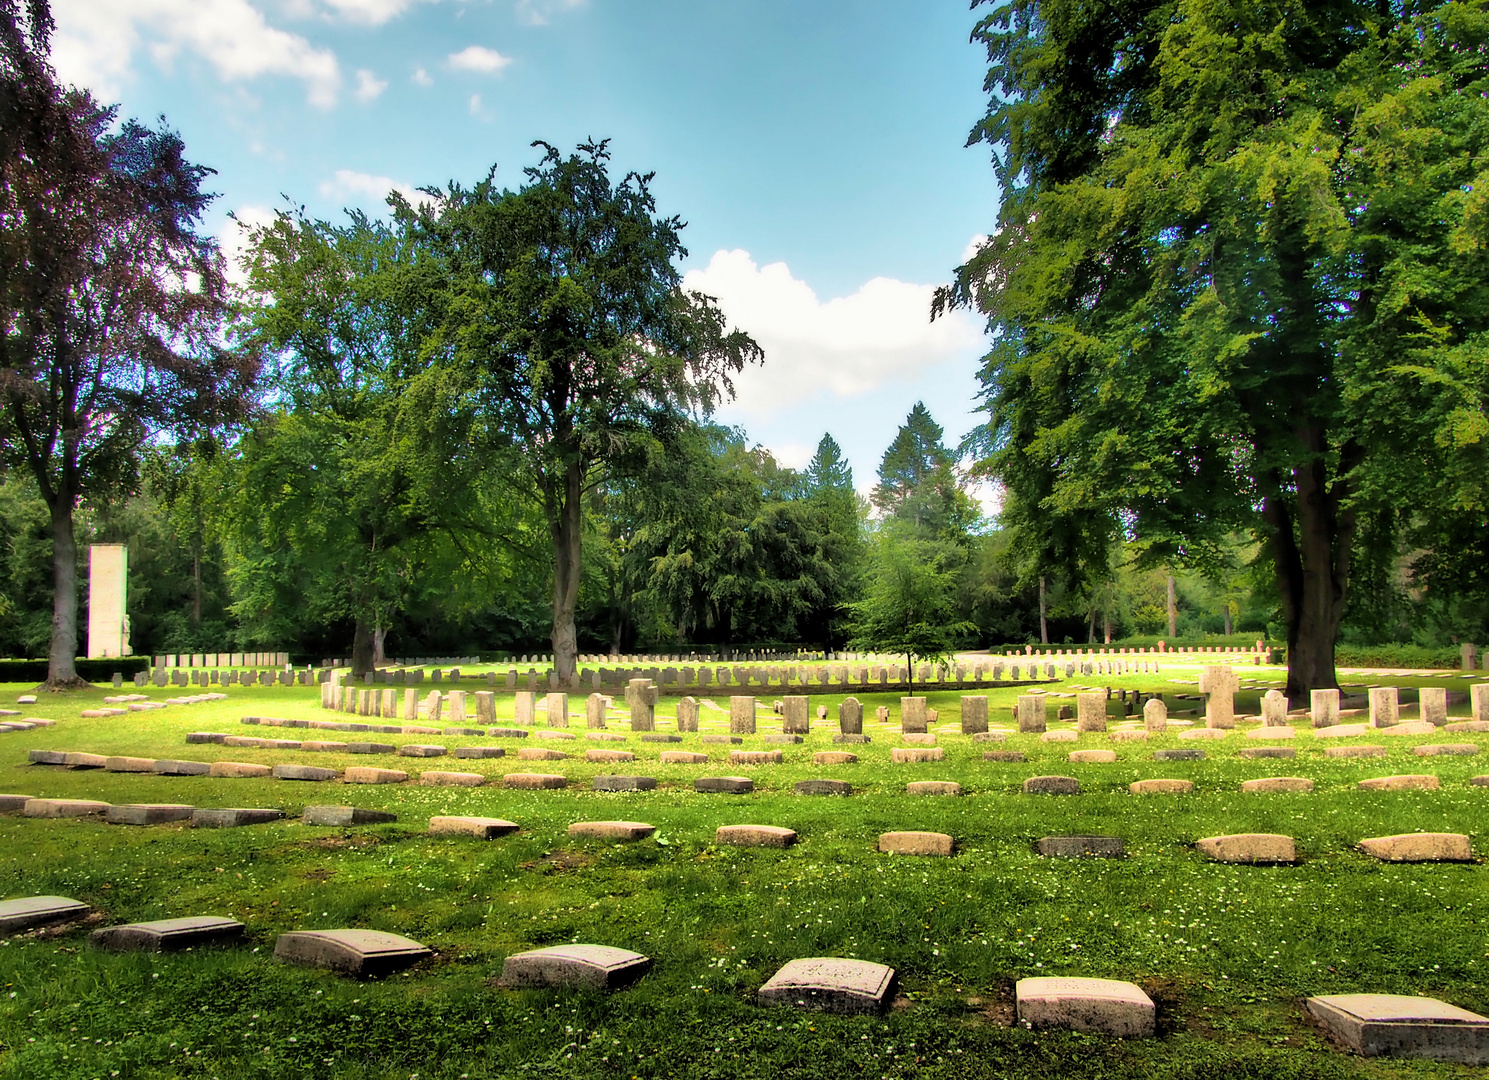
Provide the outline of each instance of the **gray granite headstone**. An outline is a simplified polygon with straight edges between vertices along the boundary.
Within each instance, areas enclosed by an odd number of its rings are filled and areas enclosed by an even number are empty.
[[[641,776],[610,775],[599,775],[594,778],[592,786],[594,791],[644,791],[655,790],[658,781],[653,777]]]
[[[748,794],[753,792],[753,780],[743,777],[705,777],[695,779],[694,784],[695,792],[706,793]]]
[[[651,960],[644,955],[615,947],[587,944],[568,944],[519,953],[505,958],[500,985],[517,988],[580,988],[600,990],[613,990],[633,983],[649,970]]]
[[[36,896],[0,901],[0,934],[15,932],[42,925],[81,917],[91,910],[90,906],[74,899],[57,896]]]
[[[323,805],[305,807],[301,820],[305,825],[339,827],[356,825],[389,823],[397,821],[397,815],[389,812],[350,806]]]
[[[1307,998],[1307,1011],[1338,1039],[1364,1057],[1398,1057],[1430,1059],[1472,1065],[1489,1065],[1489,1018],[1432,998],[1383,994],[1347,994]]]
[[[116,804],[109,807],[105,815],[105,820],[111,824],[152,825],[190,819],[195,811],[194,807],[188,805],[172,804]]]
[[[244,925],[233,919],[211,916],[172,919],[115,926],[96,930],[90,936],[90,943],[96,947],[119,951],[135,951],[158,952],[236,941],[242,937]]]
[[[894,969],[868,961],[836,958],[802,958],[790,961],[780,969],[759,989],[758,998],[761,1004],[789,1005],[810,1010],[844,1014],[875,1013],[883,1009],[895,984],[896,976]]]
[[[316,931],[298,931],[281,934],[275,942],[274,958],[288,962],[324,968],[355,976],[374,977],[398,971],[432,955],[432,951],[416,941],[394,934],[372,930],[343,929]]]

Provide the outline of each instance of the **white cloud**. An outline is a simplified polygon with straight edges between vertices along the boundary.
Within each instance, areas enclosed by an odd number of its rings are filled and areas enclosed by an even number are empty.
[[[419,0],[322,0],[322,2],[336,14],[347,21],[369,25],[380,25],[400,15]]]
[[[143,43],[159,66],[168,68],[183,50],[208,60],[222,80],[236,82],[268,75],[286,76],[304,81],[310,103],[325,108],[335,103],[342,78],[333,52],[313,47],[304,37],[271,27],[261,13],[245,0],[54,0],[53,12],[57,22],[53,59],[63,80],[88,87],[105,100],[117,100],[131,76],[131,58]]]
[[[991,238],[986,235],[980,234],[971,238],[961,255],[958,265],[963,265],[970,261],[987,242]]]
[[[347,169],[338,169],[333,176],[319,185],[321,195],[330,199],[349,200],[354,204],[384,206],[389,192],[397,190],[413,205],[429,201],[429,196],[417,191],[412,185],[384,177]]]
[[[410,80],[415,84],[422,87],[427,87],[432,85],[434,80],[423,67],[417,67]]]
[[[377,98],[388,86],[387,80],[378,80],[372,71],[365,69],[359,69],[356,73],[357,82],[356,95],[359,101],[368,102]]]
[[[960,310],[931,322],[929,316],[933,287],[878,276],[848,296],[822,301],[806,282],[793,277],[785,262],[758,266],[748,252],[719,250],[705,268],[691,270],[684,276],[684,287],[716,297],[729,322],[751,334],[766,352],[765,365],[748,368],[735,379],[738,395],[734,404],[746,413],[761,415],[820,391],[841,398],[865,394],[889,382],[922,380],[936,366],[975,358],[984,348],[980,324],[972,314]]]
[[[239,260],[248,248],[248,234],[251,229],[271,225],[276,216],[270,208],[259,205],[248,204],[235,209],[233,218],[226,220],[217,235],[219,246],[227,262],[227,279],[235,285],[241,286],[246,283],[246,274],[240,267]]]
[[[478,92],[470,96],[468,104],[470,114],[473,116],[480,116],[482,109],[482,97]]]
[[[451,68],[485,74],[497,74],[512,62],[511,58],[503,55],[494,50],[472,44],[462,51],[448,55],[447,62]]]
[[[516,11],[519,21],[528,25],[537,26],[546,25],[553,15],[562,13],[585,5],[588,0],[518,0]]]

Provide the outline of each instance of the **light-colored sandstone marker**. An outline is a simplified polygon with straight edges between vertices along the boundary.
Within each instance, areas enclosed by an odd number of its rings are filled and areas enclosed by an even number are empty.
[[[751,765],[766,764],[781,764],[783,760],[783,751],[759,751],[731,750],[729,757],[730,763]]]
[[[338,772],[334,769],[306,765],[288,764],[281,764],[274,765],[271,771],[273,778],[281,780],[286,780],[316,782],[323,782],[336,779]]]
[[[879,839],[878,848],[879,852],[905,855],[928,856],[952,856],[954,849],[954,840],[950,835],[936,832],[912,831],[884,832]]]
[[[834,958],[801,958],[790,961],[780,969],[759,990],[758,999],[761,1004],[789,1005],[814,1011],[844,1014],[874,1013],[882,1010],[895,983],[895,969],[868,961]]]
[[[1048,743],[1065,742],[1076,742],[1080,739],[1078,731],[1064,730],[1056,730],[1054,731],[1046,731],[1040,735],[1040,741]]]
[[[1390,862],[1470,862],[1473,858],[1470,838],[1466,835],[1447,833],[1411,833],[1360,840],[1359,846],[1362,850],[1380,860]]]
[[[1117,761],[1116,751],[1096,749],[1072,751],[1068,755],[1068,761],[1072,763],[1113,763]]]
[[[99,801],[49,798],[34,798],[28,800],[22,809],[23,816],[31,818],[52,818],[83,817],[105,814],[110,807],[109,803]]]
[[[1262,864],[1296,863],[1296,848],[1294,838],[1284,835],[1255,833],[1210,837],[1197,840],[1195,846],[1203,854],[1215,861],[1231,863]]]
[[[716,842],[722,844],[784,848],[796,843],[797,835],[794,830],[775,826],[739,824],[719,827],[716,832]]]
[[[185,820],[190,820],[196,808],[188,805],[174,804],[125,804],[110,806],[105,814],[105,820],[112,824],[123,824],[145,826]]]
[[[368,824],[381,824],[397,822],[397,814],[359,807],[333,805],[305,806],[301,820],[304,825],[340,827]]]
[[[684,751],[662,751],[660,755],[660,762],[666,764],[705,764],[709,759],[707,754]]]
[[[1434,775],[1415,774],[1371,778],[1359,781],[1357,786],[1362,790],[1437,790],[1441,787],[1438,777]]]
[[[454,771],[435,770],[420,772],[417,781],[418,786],[444,786],[475,787],[484,785],[487,778],[484,774]]]
[[[1240,790],[1244,793],[1313,793],[1315,784],[1311,779],[1296,777],[1270,777],[1243,781]]]
[[[913,763],[936,762],[944,760],[945,753],[943,748],[937,747],[893,747],[891,751],[891,763]]]
[[[656,830],[655,826],[646,823],[622,821],[573,822],[568,828],[568,833],[571,837],[597,839],[620,842],[638,841],[652,835]]]
[[[924,796],[959,796],[963,793],[959,783],[944,781],[919,781],[906,784],[906,793],[911,795]]]
[[[324,968],[348,975],[374,977],[398,971],[432,955],[432,951],[416,941],[394,934],[371,930],[341,929],[314,931],[298,931],[281,934],[275,942],[274,957],[282,961]]]
[[[1194,792],[1194,785],[1192,781],[1185,779],[1153,778],[1133,782],[1129,784],[1129,793],[1136,795],[1165,794],[1188,794]]]
[[[1348,994],[1307,998],[1306,1006],[1310,1014],[1342,1042],[1364,1057],[1382,1056],[1430,1059],[1472,1065],[1489,1065],[1489,1018],[1431,998],[1381,994]]]
[[[361,784],[393,784],[406,782],[408,778],[407,772],[396,770],[372,767],[350,767],[345,770],[342,778],[344,783]]]
[[[111,756],[106,758],[104,765],[104,771],[126,773],[153,773],[155,764],[155,759],[121,756]]]
[[[1023,792],[1027,794],[1076,795],[1080,793],[1080,784],[1076,778],[1059,776],[1039,776],[1026,779],[1023,783]]]
[[[1418,756],[1464,755],[1465,756],[1478,754],[1477,744],[1467,743],[1457,744],[1432,744],[1420,745],[1413,748],[1413,753]]]
[[[503,778],[503,785],[508,788],[521,789],[544,790],[560,789],[567,786],[567,779],[564,775],[531,773],[508,773]]]
[[[212,916],[171,919],[115,926],[96,930],[90,935],[90,944],[96,947],[117,951],[159,952],[198,947],[235,941],[242,937],[244,925],[236,920]]]
[[[591,749],[586,751],[585,760],[592,763],[618,763],[635,761],[635,753],[627,751],[604,749]]]
[[[635,982],[650,968],[651,960],[642,954],[608,946],[585,944],[568,944],[514,954],[504,961],[500,985],[516,988],[581,988],[601,990],[613,990]]]
[[[814,764],[823,765],[848,764],[856,763],[858,759],[856,754],[844,751],[822,751],[814,753],[813,758]]]
[[[568,753],[544,747],[524,747],[517,750],[516,756],[519,760],[530,761],[564,760],[569,757]]]
[[[0,903],[0,934],[6,934],[34,927],[84,916],[91,910],[90,906],[74,899],[57,896],[36,896],[11,899]]]
[[[1040,977],[1020,979],[1015,987],[1017,1013],[1020,1020],[1034,1027],[1059,1027],[1087,1033],[1126,1037],[1151,1037],[1156,1031],[1155,1008],[1151,999],[1135,984],[1117,980],[1078,978]]]
[[[436,816],[430,818],[428,832],[432,835],[452,835],[471,836],[481,839],[492,839],[519,831],[519,826],[515,823],[497,818],[462,816]]]
[[[1385,747],[1372,745],[1356,745],[1352,746],[1334,746],[1322,748],[1325,756],[1339,758],[1374,757],[1385,757],[1387,752]]]

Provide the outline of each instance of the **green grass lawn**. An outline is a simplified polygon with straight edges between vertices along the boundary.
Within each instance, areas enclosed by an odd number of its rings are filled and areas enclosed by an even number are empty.
[[[48,697],[26,714],[57,719],[55,727],[0,734],[1,792],[220,807],[344,803],[396,811],[397,825],[319,830],[294,822],[223,831],[0,817],[0,897],[59,893],[94,905],[94,922],[0,942],[0,1078],[431,1077],[1444,1077],[1478,1072],[1444,1064],[1356,1059],[1329,1046],[1300,1007],[1310,993],[1423,993],[1489,1013],[1486,869],[1479,865],[1382,865],[1354,849],[1361,838],[1416,830],[1466,832],[1484,855],[1489,791],[1467,781],[1489,770],[1489,736],[1381,737],[1386,759],[1330,759],[1301,727],[1296,761],[1240,760],[1235,751],[1260,744],[1238,731],[1222,742],[1111,743],[1098,733],[1071,745],[1015,734],[996,748],[947,732],[944,763],[891,765],[892,729],[872,723],[873,709],[899,697],[863,695],[869,746],[833,747],[829,720],[774,766],[730,766],[722,745],[627,742],[634,765],[585,764],[584,741],[582,702],[570,702],[575,743],[245,728],[239,716],[325,717],[315,688],[229,688],[229,700],[99,720],[77,717],[110,691]],[[168,777],[28,767],[30,748],[176,758],[502,772],[564,772],[571,787],[551,792]],[[1037,974],[1089,975],[1138,981],[1158,1003],[1159,1037],[1124,1042],[1013,1025],[1013,982]],[[897,968],[902,997],[882,1018],[844,1018],[757,1007],[753,992],[787,959],[824,955],[861,957]],[[436,949],[436,959],[381,982],[359,982],[272,961],[273,939],[285,930],[353,926],[396,931]],[[571,941],[618,945],[653,957],[653,970],[636,986],[611,995],[497,989],[502,959],[514,951]],[[244,946],[157,956],[100,954],[86,945],[95,925],[198,914],[230,915],[248,924]],[[506,745],[509,757],[494,760],[412,759],[185,745],[185,733],[201,730],[297,738]],[[1191,848],[1195,838],[1239,831],[1294,835],[1303,861],[1288,868],[1210,864]],[[1038,837],[1066,833],[1121,835],[1129,853],[1124,860],[1044,860],[1032,852]],[[509,817],[523,831],[496,841],[433,839],[424,830],[435,813]],[[950,832],[960,847],[951,860],[878,855],[877,834],[902,828]],[[786,851],[715,847],[718,825],[747,822],[795,828],[801,841]],[[572,821],[634,819],[658,826],[654,838],[626,846],[568,839]],[[1356,780],[1406,771],[1438,774],[1438,792],[1358,792]],[[1240,795],[1241,780],[1268,775],[1310,776],[1314,795]],[[1183,693],[1184,672],[1157,676],[1077,676],[1072,682]],[[655,775],[658,791],[623,795],[591,792],[590,779],[606,771]],[[1131,797],[1126,784],[1143,777],[1188,777],[1198,788],[1190,797]],[[1023,796],[1025,777],[1052,773],[1079,777],[1085,793],[1072,797]],[[751,775],[753,796],[699,796],[690,785],[698,775]],[[850,780],[852,798],[795,797],[791,785],[815,776]],[[1409,751],[1423,742],[1481,741],[1484,756],[1420,758]],[[917,779],[957,780],[964,798],[912,798],[903,785]],[[511,755],[524,745],[548,745],[578,755],[562,762],[518,762]],[[671,747],[710,753],[708,766],[662,766],[657,757]],[[958,723],[958,693],[931,692],[942,730]],[[1068,764],[1070,749],[1115,748],[1116,764]],[[1209,760],[1153,762],[1153,750],[1199,745]],[[1016,690],[993,690],[992,724],[1006,727]],[[814,766],[813,750],[854,750],[856,765]],[[1027,764],[985,763],[985,749],[1024,750]],[[707,730],[727,728],[727,698],[702,712]],[[511,717],[511,694],[499,696],[498,719]],[[27,688],[0,685],[0,705]],[[675,699],[657,708],[665,732]],[[762,735],[780,723],[762,710]]]

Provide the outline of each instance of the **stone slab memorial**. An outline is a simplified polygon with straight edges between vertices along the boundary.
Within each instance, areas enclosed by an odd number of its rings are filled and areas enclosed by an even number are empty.
[[[1305,1002],[1308,1013],[1342,1043],[1363,1057],[1394,1057],[1427,1059],[1470,1065],[1489,1065],[1489,1018],[1432,998],[1389,994],[1349,994],[1312,997]]]
[[[1252,794],[1287,793],[1313,793],[1315,787],[1313,779],[1298,777],[1267,777],[1244,781],[1240,786],[1241,792]]]
[[[793,845],[797,839],[796,831],[787,828],[765,825],[737,824],[721,826],[716,830],[716,843],[740,846],[784,848]]]
[[[923,697],[901,697],[900,703],[901,727],[902,733],[925,733],[928,729],[928,722],[927,699]]]
[[[1419,690],[1419,718],[1421,722],[1430,723],[1439,728],[1447,722],[1447,689],[1443,687],[1424,687]]]
[[[275,942],[274,957],[281,961],[327,969],[341,974],[373,978],[397,972],[433,955],[432,950],[411,939],[381,931],[354,929],[297,931],[281,934]]]
[[[594,821],[571,823],[567,830],[569,836],[575,838],[596,839],[617,842],[632,842],[641,840],[655,834],[656,826],[647,823],[624,821]]]
[[[881,1012],[889,1000],[896,982],[896,973],[892,968],[869,961],[837,958],[799,958],[786,963],[758,990],[758,1001],[763,1005],[787,1005],[814,1011],[841,1014],[869,1014]]]
[[[1473,862],[1473,856],[1470,837],[1463,834],[1441,833],[1411,833],[1364,839],[1358,843],[1362,851],[1382,861],[1405,863],[1448,862]]]
[[[695,697],[685,696],[678,701],[675,711],[675,717],[678,732],[697,732],[699,720],[699,703]]]
[[[1423,790],[1439,790],[1440,782],[1438,776],[1427,774],[1407,774],[1393,776],[1370,778],[1359,781],[1356,786],[1361,790],[1374,791]]]
[[[695,779],[694,784],[695,791],[701,793],[742,794],[751,794],[754,789],[753,780],[743,777],[703,777]]]
[[[419,773],[417,781],[418,786],[469,787],[483,786],[488,778],[484,774],[441,770],[432,770]]]
[[[1153,1001],[1135,984],[1119,980],[1057,977],[1037,977],[1018,980],[1015,989],[1016,1008],[1018,1019],[1033,1028],[1063,1028],[1085,1033],[1128,1038],[1152,1037],[1156,1032],[1156,1011]]]
[[[782,751],[765,751],[731,750],[729,756],[730,764],[737,764],[757,765],[762,764],[780,764],[784,761]]]
[[[1047,731],[1047,695],[1038,694],[1036,695],[1022,695],[1017,698],[1016,710],[1019,733],[1042,733]]]
[[[891,748],[890,763],[903,764],[909,764],[944,761],[945,749],[938,747],[924,747],[913,746],[909,747],[897,747]]]
[[[709,759],[707,754],[685,751],[670,750],[662,751],[658,758],[662,764],[705,764]]]
[[[324,782],[336,779],[338,775],[337,770],[315,766],[283,763],[272,767],[271,774],[274,779],[311,782]]]
[[[1394,687],[1371,687],[1368,691],[1370,726],[1377,728],[1393,727],[1400,722],[1398,689]]]
[[[1205,667],[1199,681],[1198,691],[1206,697],[1206,729],[1228,730],[1235,727],[1234,696],[1240,687],[1238,678],[1234,670],[1228,665],[1210,665]]]
[[[649,970],[651,962],[647,956],[627,950],[608,946],[576,943],[556,946],[515,954],[505,959],[499,985],[511,988],[573,988],[610,991],[632,984]]]
[[[813,763],[820,765],[833,765],[852,764],[858,761],[857,754],[845,751],[821,751],[813,753]]]
[[[56,896],[33,896],[0,901],[0,934],[14,933],[36,927],[83,917],[92,909],[89,905],[71,898]]]
[[[1113,763],[1117,761],[1116,751],[1100,749],[1089,749],[1085,750],[1071,751],[1067,756],[1069,763]]]
[[[404,783],[409,779],[406,771],[372,767],[348,767],[342,775],[343,782],[351,784],[370,784],[375,785]]]
[[[961,732],[965,735],[973,735],[988,732],[988,697],[981,695],[961,697]]]
[[[810,734],[810,702],[808,696],[796,695],[787,695],[782,698],[781,707],[783,734],[790,736]]]
[[[1210,859],[1217,862],[1252,864],[1289,864],[1297,861],[1295,840],[1291,837],[1277,834],[1250,833],[1210,837],[1197,840],[1195,844],[1197,850]]]
[[[1411,750],[1415,756],[1470,756],[1478,753],[1478,745],[1470,743],[1459,743],[1455,744],[1430,744],[1418,745]]]
[[[466,759],[491,759],[505,756],[506,750],[500,747],[457,747],[452,752],[454,757]]]
[[[1322,752],[1326,757],[1341,758],[1374,757],[1384,757],[1387,753],[1385,746],[1371,745],[1355,745],[1353,746],[1332,746],[1323,748]]]
[[[191,818],[196,809],[192,806],[177,804],[116,804],[110,806],[105,814],[105,819],[108,823],[144,826],[187,820]]]
[[[1200,749],[1180,748],[1157,750],[1153,754],[1153,759],[1161,761],[1168,760],[1206,760],[1207,756],[1206,752]]]
[[[1076,696],[1076,710],[1077,730],[1083,732],[1099,732],[1107,730],[1107,699],[1105,693],[1079,692]]]
[[[1077,778],[1060,776],[1038,776],[1028,778],[1023,782],[1022,789],[1025,794],[1044,795],[1080,795],[1080,784]]]
[[[1338,725],[1340,709],[1340,693],[1338,689],[1315,689],[1310,691],[1310,718],[1314,729]]]
[[[1040,856],[1059,858],[1121,858],[1125,856],[1125,846],[1122,838],[1107,836],[1048,836],[1037,841],[1036,850]]]
[[[557,774],[549,774],[514,772],[505,775],[502,779],[503,787],[530,790],[558,790],[566,787],[568,782],[567,777]]]
[[[191,816],[190,823],[193,828],[221,828],[242,827],[279,821],[285,818],[284,810],[275,808],[213,808],[195,810]]]
[[[1187,794],[1194,793],[1194,783],[1188,779],[1172,778],[1150,778],[1129,783],[1129,792],[1134,795],[1164,795]]]
[[[428,831],[430,835],[470,836],[480,839],[493,839],[519,831],[518,824],[503,819],[486,817],[441,815],[430,817]]]
[[[110,807],[109,803],[100,801],[57,798],[33,798],[27,800],[22,809],[23,816],[30,818],[62,818],[100,816],[104,815]]]
[[[301,819],[303,824],[311,826],[343,827],[359,825],[392,823],[397,821],[397,814],[360,807],[336,805],[317,805],[304,807]]]
[[[158,775],[173,776],[197,776],[210,775],[211,763],[170,759],[156,759],[153,771]]]
[[[596,791],[614,792],[652,791],[657,787],[657,779],[647,776],[621,775],[599,775],[592,780],[592,789]]]
[[[233,919],[213,916],[198,916],[120,925],[95,930],[88,940],[95,947],[113,951],[160,952],[232,943],[242,939],[245,924]]]
[[[960,783],[947,781],[916,781],[906,785],[906,794],[917,796],[959,796],[963,793]]]
[[[1020,751],[985,751],[982,756],[983,761],[1006,763],[1025,763],[1028,755]]]
[[[882,853],[919,856],[950,857],[954,851],[954,839],[950,835],[936,832],[918,831],[899,831],[880,834],[877,850]]]
[[[1149,699],[1145,704],[1143,710],[1145,731],[1150,734],[1157,734],[1166,732],[1168,724],[1168,711],[1166,703],[1159,697]]]
[[[810,796],[851,796],[853,787],[848,782],[831,779],[810,779],[797,782],[793,789],[795,794]]]
[[[743,735],[756,733],[756,699],[752,696],[735,695],[730,698],[730,729],[731,734]]]

